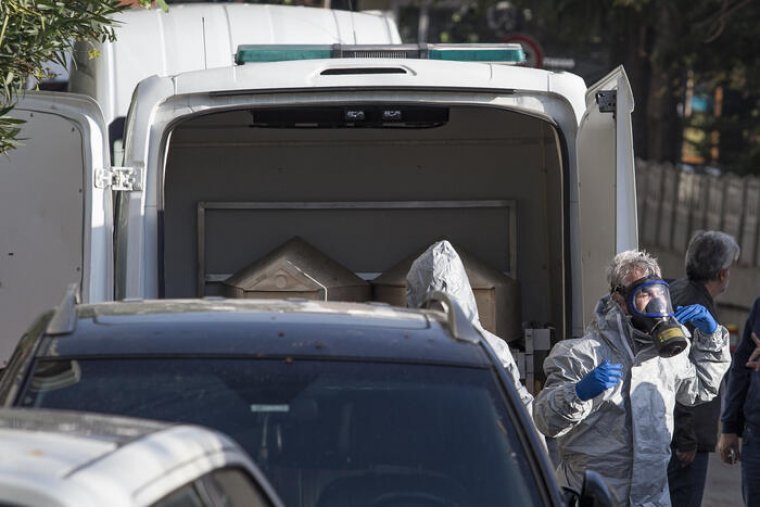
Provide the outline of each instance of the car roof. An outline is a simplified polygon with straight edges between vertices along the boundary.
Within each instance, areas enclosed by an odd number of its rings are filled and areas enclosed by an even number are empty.
[[[452,337],[451,326],[444,313],[427,310],[413,310],[376,304],[343,303],[302,300],[251,300],[218,298],[197,300],[163,300],[104,303],[77,306],[75,326],[72,332],[55,333],[40,348],[38,356],[61,356],[190,355],[213,355],[226,356],[353,358],[481,366],[491,365],[481,346],[471,340]]]
[[[0,446],[3,450],[0,460],[0,503],[39,505],[97,505],[106,502],[110,505],[138,505],[140,497],[162,495],[156,488],[157,480],[166,481],[172,486],[178,486],[196,478],[198,474],[219,466],[219,455],[238,456],[237,463],[245,463],[250,470],[254,467],[229,438],[217,432],[196,426],[173,424],[116,416],[53,410],[0,409]],[[179,474],[190,464],[192,469]]]
[[[92,461],[101,458],[127,443],[166,428],[167,424],[144,420],[60,411],[9,409],[0,409],[0,446],[4,459],[0,460],[0,474],[11,470],[32,474],[44,473],[56,477],[62,477]]]

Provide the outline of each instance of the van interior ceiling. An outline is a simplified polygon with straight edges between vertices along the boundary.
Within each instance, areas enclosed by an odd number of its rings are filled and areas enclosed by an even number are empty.
[[[565,262],[564,169],[559,138],[554,127],[545,120],[507,109],[466,105],[336,105],[332,107],[301,109],[244,109],[194,116],[175,126],[170,138],[164,176],[161,286],[164,298],[222,294],[224,280],[297,236],[361,278],[371,281],[409,256],[420,253],[433,242],[445,238],[497,270],[517,280],[519,287],[518,315],[533,327],[553,325],[561,335],[565,335],[566,269]]]

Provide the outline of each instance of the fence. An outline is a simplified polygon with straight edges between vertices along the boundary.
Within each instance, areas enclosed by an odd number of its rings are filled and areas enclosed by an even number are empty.
[[[758,246],[760,203],[760,180],[753,176],[739,177],[731,174],[717,175],[678,168],[670,165],[636,160],[637,199],[640,242],[650,248],[682,255],[685,251],[692,233],[699,229],[715,229],[724,231],[734,236],[741,246],[739,266],[760,267],[760,253]]]

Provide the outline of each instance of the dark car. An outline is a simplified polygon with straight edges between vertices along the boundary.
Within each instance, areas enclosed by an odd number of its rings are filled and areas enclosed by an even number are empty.
[[[41,317],[22,338],[0,381],[0,400],[6,405],[88,411],[198,424],[226,432],[248,452],[289,507],[431,507],[563,505],[579,501],[578,495],[569,498],[557,487],[550,464],[524,407],[493,353],[456,306],[442,296],[435,297],[443,310],[409,310],[381,305],[305,301],[229,300],[167,300],[76,305],[70,296],[56,310]],[[603,486],[592,480],[588,490]]]

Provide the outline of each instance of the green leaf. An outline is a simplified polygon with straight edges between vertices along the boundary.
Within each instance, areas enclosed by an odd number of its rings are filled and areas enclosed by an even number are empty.
[[[115,0],[0,0],[0,152],[4,152],[16,145],[15,139],[19,132],[19,121],[6,116],[12,107],[15,97],[24,90],[27,78],[46,75],[44,64],[51,60],[61,62],[61,55],[71,49],[75,40],[94,41],[102,39],[114,39],[112,14],[127,8]],[[95,53],[90,53],[90,57],[97,57]]]

